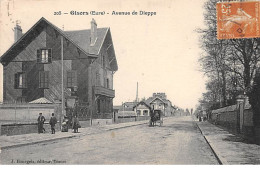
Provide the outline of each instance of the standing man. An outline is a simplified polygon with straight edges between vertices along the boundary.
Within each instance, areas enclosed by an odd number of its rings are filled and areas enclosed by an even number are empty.
[[[51,125],[51,128],[52,134],[55,134],[55,125],[57,122],[57,120],[55,116],[54,117],[54,113],[52,113],[52,116],[51,116],[49,124]]]
[[[79,121],[77,115],[74,115],[72,119],[72,129],[74,129],[74,133],[78,133],[79,123]]]
[[[38,122],[38,133],[43,133],[43,128],[44,130],[43,125],[45,121],[45,117],[41,114],[43,113],[39,113],[39,116],[37,120]]]

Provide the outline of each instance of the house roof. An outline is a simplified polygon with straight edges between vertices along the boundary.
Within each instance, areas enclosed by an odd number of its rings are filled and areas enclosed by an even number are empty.
[[[121,105],[115,106],[113,106],[114,111],[115,110],[124,111],[133,111],[133,108],[136,103],[134,102],[126,102]]]
[[[177,109],[177,107],[175,106],[170,106],[174,109]]]
[[[89,57],[96,58],[97,58],[104,41],[108,33],[111,34],[109,28],[97,28],[97,38],[96,42],[94,46],[90,46],[90,29],[74,31],[63,31],[51,23],[43,17],[35,24],[17,41],[0,57],[0,61],[4,66],[5,62],[12,61],[14,57],[18,55],[23,48],[26,47],[29,42],[31,42],[32,38],[38,30],[40,28],[47,24],[57,31],[60,34],[67,40],[77,47],[82,52]],[[115,58],[114,49],[113,50],[113,56],[108,59],[112,62],[110,63],[112,70],[116,71],[118,69],[117,62]],[[112,42],[112,37],[111,40]]]
[[[90,29],[71,31],[65,31],[64,33],[79,46],[85,51],[90,54],[99,55],[101,48],[108,34],[110,37],[112,43],[111,33],[110,32],[110,28],[97,28],[97,38],[95,43],[92,47],[90,44],[91,31]],[[107,57],[111,58],[108,60],[111,61],[110,65],[113,71],[115,71],[118,69],[117,62],[115,59],[115,54],[113,46],[113,43],[112,46],[112,54]]]
[[[91,30],[89,29],[84,30],[68,31],[64,31],[65,34],[79,46],[83,49],[90,54],[99,54],[99,52],[101,48],[102,44],[109,29],[110,28],[97,28],[97,39],[94,45],[95,46],[90,46],[90,42]]]
[[[150,103],[151,103],[157,99],[158,99],[164,103],[165,104],[167,104],[167,100],[166,99],[162,99],[159,97],[151,97],[149,98],[145,101],[145,102],[150,105]]]
[[[41,97],[41,98],[34,100],[28,103],[33,104],[50,104],[54,103],[44,97]]]
[[[133,108],[133,106],[137,103],[135,102],[126,102],[122,104],[124,105],[128,108]]]
[[[150,110],[151,108],[151,106],[144,101],[142,101],[140,102],[133,107],[134,108],[139,105],[140,105],[140,104],[145,106],[149,108]]]
[[[123,107],[120,105],[116,106],[113,106],[113,110],[119,110]]]
[[[73,44],[80,50],[84,53],[89,57],[92,57],[97,58],[97,56],[96,55],[87,53],[85,50],[73,41],[60,29],[51,23],[43,17],[36,23],[18,40],[0,57],[0,61],[4,66],[5,62],[7,62],[13,60],[13,58],[19,54],[21,50],[28,45],[32,40],[35,35],[39,30],[41,28],[46,24],[50,26],[54,29],[60,34],[67,40]]]

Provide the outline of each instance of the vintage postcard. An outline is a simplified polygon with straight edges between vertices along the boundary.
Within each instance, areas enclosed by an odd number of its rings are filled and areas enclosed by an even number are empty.
[[[260,58],[259,23],[260,1],[183,0],[54,0],[0,0],[0,168],[9,165],[144,165],[260,165],[260,117],[259,113],[260,93]]]

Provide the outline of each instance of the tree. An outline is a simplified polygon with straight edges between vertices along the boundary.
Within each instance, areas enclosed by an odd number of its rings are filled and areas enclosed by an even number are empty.
[[[254,83],[252,88],[249,94],[249,103],[251,104],[253,112],[253,120],[254,128],[253,130],[255,141],[258,144],[260,144],[260,69],[259,69],[254,79]]]
[[[207,28],[205,29],[199,29],[198,32],[201,33],[201,46],[204,52],[199,60],[203,72],[210,78],[207,84],[207,92],[203,94],[203,100],[210,102],[217,102],[221,103],[221,106],[225,106],[235,102],[235,98],[238,93],[245,93],[248,95],[252,88],[255,72],[259,64],[260,58],[260,38],[242,39],[218,40],[217,35],[216,7],[217,0],[209,0],[204,4],[205,10],[204,17]],[[215,89],[214,91],[213,86]]]
[[[188,109],[186,108],[185,114],[186,116],[190,115],[190,113]]]
[[[259,127],[260,127],[260,71],[259,69],[254,79],[254,84],[249,94],[249,101],[252,107],[253,113],[253,120],[254,126]]]
[[[254,38],[252,39],[234,39],[230,40],[231,42],[232,47],[234,48],[232,52],[235,57],[237,64],[241,66],[238,68],[234,68],[233,70],[229,68],[231,72],[233,72],[239,75],[239,78],[243,80],[242,88],[243,88],[246,94],[248,94],[253,84],[253,78],[254,78],[258,63],[259,63],[260,59],[260,39],[258,38]]]
[[[202,67],[202,71],[207,75],[210,75],[210,77],[217,77],[213,79],[217,79],[219,84],[218,85],[217,90],[219,90],[219,95],[221,95],[223,100],[222,101],[220,97],[220,102],[222,102],[222,106],[225,106],[227,102],[226,87],[226,78],[227,73],[226,66],[226,59],[228,51],[227,50],[229,46],[226,45],[230,42],[226,40],[217,40],[217,31],[216,10],[216,5],[217,1],[215,0],[210,0],[206,2],[204,6],[206,10],[205,11],[204,15],[206,26],[207,24],[207,29],[201,29],[197,31],[202,34],[202,39],[201,46],[202,48],[205,52],[201,58],[200,57],[199,61]]]

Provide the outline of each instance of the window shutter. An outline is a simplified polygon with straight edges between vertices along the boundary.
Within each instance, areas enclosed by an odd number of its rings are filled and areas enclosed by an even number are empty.
[[[40,63],[41,61],[41,50],[39,49],[37,49],[37,63]]]
[[[22,88],[26,88],[27,86],[26,77],[26,73],[23,73],[22,76]]]
[[[49,86],[49,71],[40,71],[39,74],[39,88],[48,88]]]
[[[77,71],[74,71],[74,76],[73,85],[74,87],[77,86]]]
[[[109,89],[109,79],[107,78],[106,80],[107,84],[107,88]]]
[[[46,80],[45,78],[46,86],[45,88],[49,88],[49,71],[46,71],[45,74]]]
[[[51,63],[52,61],[52,49],[48,49],[48,62]]]
[[[15,75],[14,86],[14,88],[17,89],[18,88],[19,74],[17,72]]]
[[[69,71],[67,71],[67,88],[69,88]]]
[[[103,64],[103,68],[107,67],[106,66],[106,62],[105,57],[103,54],[102,56],[103,60],[102,58]]]
[[[67,87],[70,88],[72,87],[72,72],[71,71],[67,71]]]
[[[42,71],[39,71],[39,88],[42,88]]]

